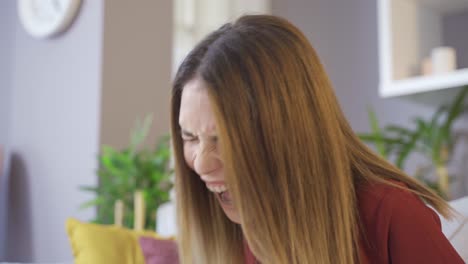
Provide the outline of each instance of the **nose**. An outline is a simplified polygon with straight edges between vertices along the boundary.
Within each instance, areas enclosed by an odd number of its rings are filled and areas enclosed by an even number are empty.
[[[197,173],[201,176],[207,176],[211,174],[221,168],[222,164],[218,156],[214,147],[201,143],[196,155],[194,163],[194,168]]]

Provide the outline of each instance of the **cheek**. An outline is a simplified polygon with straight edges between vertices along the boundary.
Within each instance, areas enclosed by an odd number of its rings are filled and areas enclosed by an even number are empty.
[[[184,143],[184,157],[187,164],[193,171],[194,169],[194,163],[196,156],[196,148],[194,145],[186,143]]]

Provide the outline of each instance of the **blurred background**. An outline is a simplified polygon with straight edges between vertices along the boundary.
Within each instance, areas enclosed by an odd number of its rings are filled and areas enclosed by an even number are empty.
[[[301,29],[316,49],[329,75],[345,115],[356,132],[366,133],[372,147],[378,146],[376,124],[370,117],[376,116],[379,128],[391,124],[411,130],[418,125],[413,119],[430,120],[441,106],[454,101],[462,90],[458,88],[468,83],[468,73],[461,68],[468,66],[468,5],[455,0],[445,1],[399,0],[395,2],[370,0],[210,0],[138,1],[82,0],[69,25],[51,36],[36,36],[25,24],[28,19],[21,15],[19,2],[42,2],[5,0],[0,2],[0,144],[3,167],[0,171],[0,260],[45,262],[71,260],[72,256],[65,229],[65,221],[70,216],[86,221],[96,217],[95,208],[80,210],[80,205],[93,198],[93,194],[81,191],[80,186],[98,184],[97,170],[99,166],[98,156],[104,144],[119,149],[127,147],[136,120],[152,113],[152,126],[145,144],[152,145],[162,136],[169,133],[169,98],[171,82],[178,65],[195,43],[212,30],[244,13],[265,13],[285,17]],[[455,134],[457,140],[442,163],[451,176],[448,200],[466,196],[468,188],[466,129],[468,125],[468,116],[460,110],[449,132]],[[432,76],[436,68],[434,57],[428,70],[416,77],[415,68],[423,67],[423,59],[431,55],[434,48],[448,46],[456,50],[457,67],[444,75]],[[409,155],[404,170],[414,176],[428,162],[423,153]],[[402,152],[398,147],[395,156]]]

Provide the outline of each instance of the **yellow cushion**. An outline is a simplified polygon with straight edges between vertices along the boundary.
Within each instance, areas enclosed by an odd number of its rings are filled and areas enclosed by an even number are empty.
[[[81,222],[75,219],[69,218],[66,223],[67,232],[75,260],[75,264],[113,263],[114,264],[145,264],[144,257],[139,244],[138,238],[141,236],[147,236],[162,239],[164,238],[151,231],[135,231],[124,228],[111,225],[101,225]]]

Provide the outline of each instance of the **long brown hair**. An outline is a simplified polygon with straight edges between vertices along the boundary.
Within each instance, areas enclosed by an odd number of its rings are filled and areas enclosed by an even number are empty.
[[[212,264],[227,263],[242,263],[244,238],[259,262],[277,264],[292,263],[358,263],[359,234],[360,230],[356,192],[358,186],[366,181],[394,185],[390,180],[401,182],[445,216],[450,215],[450,208],[441,198],[372,152],[356,137],[341,111],[328,78],[315,51],[302,33],[288,21],[274,16],[255,15],[242,17],[210,34],[194,48],[181,65],[175,79],[172,95],[172,135],[176,164],[176,182],[179,248],[182,263]],[[206,190],[196,173],[189,168],[183,159],[183,146],[178,122],[182,91],[185,84],[194,78],[200,78],[205,82],[216,117],[219,142],[221,147],[226,181],[241,219],[241,225],[236,225],[225,217],[213,194]]]

